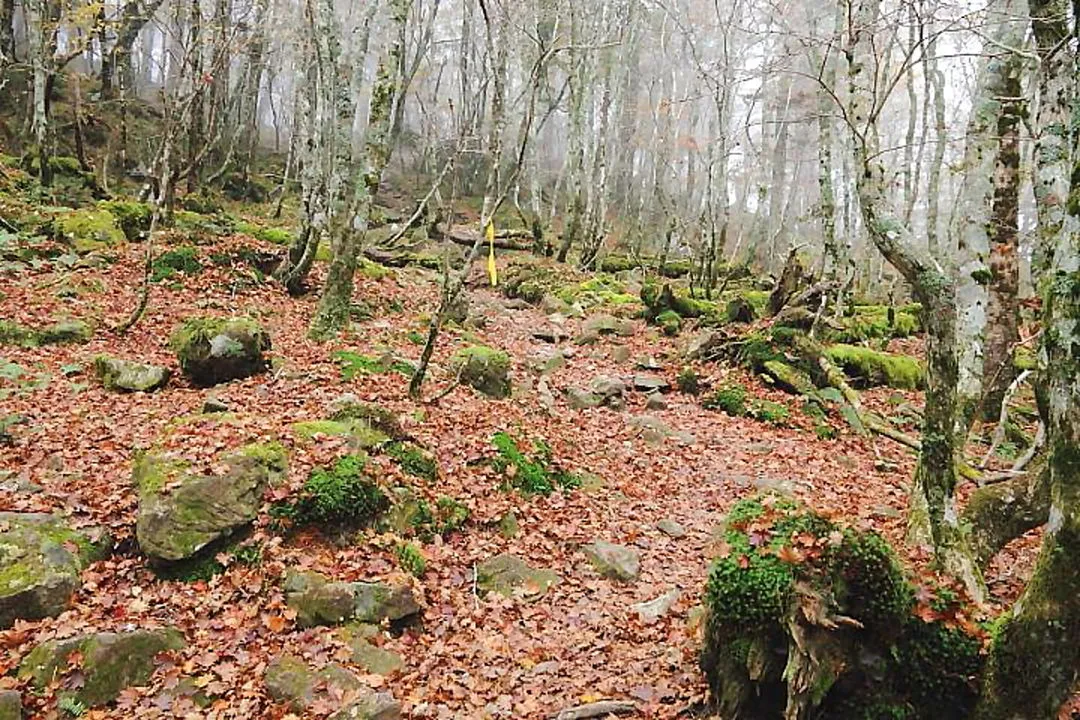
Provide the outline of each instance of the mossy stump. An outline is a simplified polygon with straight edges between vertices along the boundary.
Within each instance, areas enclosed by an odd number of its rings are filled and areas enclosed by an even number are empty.
[[[980,633],[955,589],[941,586],[915,586],[905,575],[893,551],[878,535],[838,525],[788,498],[768,495],[738,502],[728,514],[722,532],[721,552],[711,567],[705,593],[705,641],[701,662],[720,716],[734,720],[808,717],[847,720],[967,718],[974,705],[976,682],[982,666]]]

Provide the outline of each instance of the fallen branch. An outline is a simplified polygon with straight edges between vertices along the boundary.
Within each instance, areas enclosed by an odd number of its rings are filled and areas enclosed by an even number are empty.
[[[582,720],[610,715],[626,714],[636,712],[637,706],[634,702],[620,701],[600,701],[565,709],[553,716],[553,720]]]
[[[532,250],[534,237],[530,231],[522,229],[498,231],[495,236],[494,246],[499,249],[525,251]],[[437,233],[436,237],[441,237],[448,239],[457,244],[471,247],[479,238],[483,240],[482,236],[476,229],[457,227],[436,227]],[[516,242],[519,240],[527,240],[527,242]]]

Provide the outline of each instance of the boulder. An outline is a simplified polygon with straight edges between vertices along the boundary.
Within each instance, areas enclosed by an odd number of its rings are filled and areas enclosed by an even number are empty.
[[[59,517],[47,514],[0,512],[0,629],[10,628],[17,619],[36,620],[56,616],[68,608],[73,595],[80,585],[80,573],[89,563],[106,556],[111,544],[109,537],[102,528],[71,529]]]
[[[603,541],[598,541],[582,548],[585,554],[599,574],[608,578],[623,581],[632,581],[638,577],[640,570],[640,557],[638,552],[628,547],[614,544]]]
[[[713,361],[725,344],[726,338],[722,332],[715,330],[705,330],[693,336],[687,344],[683,353],[685,360]]]
[[[119,633],[106,632],[89,634],[61,640],[51,640],[37,646],[21,663],[18,674],[21,679],[28,679],[37,690],[45,690],[57,676],[64,674],[70,656],[76,652],[80,658],[77,674],[72,677],[72,690],[68,694],[82,704],[91,707],[105,704],[116,699],[125,688],[147,684],[155,671],[155,658],[160,652],[182,649],[186,644],[182,634],[175,627],[149,630],[145,629]]]
[[[560,578],[550,570],[530,567],[524,560],[509,554],[501,554],[482,561],[477,567],[477,587],[482,592],[497,592],[508,597],[517,594],[521,594],[527,597],[538,597],[544,594],[550,587],[558,582]]]
[[[96,375],[106,389],[127,392],[150,392],[162,387],[167,383],[171,373],[169,369],[161,366],[140,363],[103,355],[94,358],[94,369]]]
[[[399,720],[402,706],[388,693],[376,692],[366,685],[352,672],[340,664],[330,663],[317,670],[311,667],[298,657],[291,655],[282,655],[270,662],[265,673],[264,680],[269,697],[279,702],[287,702],[294,711],[300,713],[317,704],[321,707],[340,706],[340,709],[330,715],[331,720]]]
[[[193,318],[184,322],[172,335],[170,345],[178,357],[182,371],[195,385],[207,387],[232,380],[245,378],[266,371],[268,364],[263,353],[271,348],[271,342],[268,333],[256,322],[248,319],[226,318]]]
[[[597,314],[587,319],[583,325],[583,335],[616,335],[622,337],[628,337],[634,335],[635,327],[633,321],[614,317],[608,314]]]
[[[463,383],[492,398],[506,398],[511,394],[510,365],[510,358],[507,353],[484,346],[470,346],[457,352],[451,359],[451,367]]]
[[[284,454],[280,447],[255,444],[221,458],[218,463],[226,469],[221,475],[204,475],[189,471],[186,462],[157,454],[146,454],[136,460],[133,472],[134,482],[140,495],[136,534],[141,550],[156,561],[176,561],[191,558],[213,542],[229,536],[251,523],[258,515],[263,493],[274,477],[283,471],[285,462]]]
[[[384,620],[395,621],[404,620],[417,614],[422,610],[413,586],[405,582],[391,584],[379,582],[332,582],[318,572],[290,570],[285,579],[286,603],[297,612],[297,622],[303,627],[338,624],[352,620],[367,623],[379,624]]]
[[[19,720],[23,717],[21,696],[19,692],[15,690],[2,690],[0,693],[0,720]]]

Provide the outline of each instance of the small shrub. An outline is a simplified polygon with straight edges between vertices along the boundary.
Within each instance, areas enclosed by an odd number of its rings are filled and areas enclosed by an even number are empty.
[[[739,417],[746,415],[746,389],[742,386],[737,384],[727,386],[717,390],[702,403],[703,407],[710,410],[720,410],[731,416]]]
[[[680,371],[676,379],[676,386],[680,393],[691,395],[698,395],[701,390],[700,378],[695,369],[690,366],[684,366]]]
[[[195,248],[188,246],[184,246],[160,254],[153,260],[151,268],[151,282],[159,282],[171,278],[177,273],[182,273],[186,275],[196,275],[202,272],[202,266],[198,258],[198,254]]]
[[[316,468],[305,483],[299,496],[295,501],[277,504],[271,511],[275,517],[288,519],[297,525],[317,525],[328,526],[361,524],[370,520],[388,507],[388,499],[379,487],[364,473],[366,461],[362,456],[351,455],[339,459],[331,468]]]
[[[504,432],[498,432],[493,436],[492,441],[498,453],[493,463],[495,468],[506,476],[509,486],[517,489],[527,495],[537,494],[549,495],[556,489],[568,490],[581,486],[581,478],[557,467],[553,460],[551,448],[541,440],[534,443],[533,451],[529,456],[522,452],[514,438]]]
[[[426,560],[420,549],[414,544],[410,542],[404,542],[398,544],[395,549],[395,554],[400,567],[414,576],[418,578],[422,577],[426,571]]]

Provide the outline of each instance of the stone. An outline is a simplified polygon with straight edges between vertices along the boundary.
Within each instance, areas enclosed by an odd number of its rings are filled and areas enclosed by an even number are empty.
[[[51,640],[39,645],[24,658],[17,673],[21,679],[28,679],[36,689],[43,690],[50,685],[55,677],[64,673],[69,657],[77,651],[81,656],[81,684],[67,694],[90,708],[114,701],[125,688],[147,684],[155,671],[155,658],[160,652],[183,649],[186,645],[182,633],[174,628],[143,629],[119,633],[106,632],[89,634],[61,640]]]
[[[271,348],[271,341],[268,333],[257,323],[249,319],[227,318],[193,318],[184,322],[172,335],[170,345],[177,355],[182,372],[197,386],[207,387],[265,372],[268,366],[264,353]]]
[[[548,325],[535,330],[530,334],[534,339],[551,344],[558,344],[569,338],[563,329],[552,325]]]
[[[250,524],[257,517],[263,494],[273,477],[284,469],[285,458],[282,451],[259,445],[252,445],[237,452],[225,455],[217,462],[226,468],[222,475],[204,475],[189,471],[185,462],[153,453],[137,458],[133,471],[134,483],[139,493],[139,505],[135,536],[143,552],[155,561],[176,561],[191,558],[213,542],[229,536]]]
[[[665,423],[656,417],[648,415],[631,417],[628,423],[632,429],[639,433],[649,445],[658,445],[670,437],[685,445],[692,445],[696,440],[690,432],[673,430]]]
[[[380,633],[378,626],[367,624],[355,624],[343,627],[338,635],[352,651],[351,662],[363,668],[369,673],[380,675],[390,675],[400,670],[404,665],[404,658],[399,654],[377,646],[373,641]]]
[[[565,391],[571,408],[578,410],[592,408],[600,406],[602,402],[602,398],[586,390],[572,388]]]
[[[388,693],[374,691],[349,670],[338,663],[330,663],[316,670],[294,655],[281,655],[268,664],[264,677],[268,695],[277,702],[288,702],[292,710],[301,713],[317,704],[321,707],[338,705],[342,708],[330,715],[331,720],[398,720],[401,716],[401,705]]]
[[[635,604],[631,607],[639,616],[646,623],[654,622],[666,615],[674,604],[679,598],[681,594],[678,589],[673,589],[648,602]]]
[[[725,345],[725,337],[720,331],[712,330],[707,330],[693,336],[687,344],[683,353],[684,357],[689,360],[698,360],[709,361],[715,359],[715,354]]]
[[[218,398],[212,396],[205,399],[202,408],[202,414],[213,414],[229,412],[230,408],[227,403]]]
[[[36,333],[36,342],[40,345],[86,344],[93,337],[93,328],[86,322],[79,320],[63,320],[46,327]]]
[[[631,354],[630,349],[624,345],[616,345],[611,351],[611,357],[614,362],[623,363],[629,361]]]
[[[605,406],[620,410],[625,407],[624,395],[627,388],[621,379],[607,376],[599,376],[591,382],[588,390],[578,389],[570,389],[566,391],[569,403],[573,409],[583,409],[601,406]]]
[[[0,512],[0,629],[8,629],[17,620],[37,620],[58,615],[69,607],[72,596],[80,585],[80,572],[91,563],[106,556],[111,546],[111,540],[103,529],[95,527],[75,530],[67,526],[61,518],[50,514]]]
[[[632,383],[635,390],[648,393],[669,391],[671,387],[669,382],[660,376],[640,374],[634,376]]]
[[[638,552],[625,546],[613,544],[603,541],[597,541],[584,547],[583,551],[597,572],[604,577],[625,582],[635,580],[640,572],[640,556]]]
[[[668,402],[666,398],[659,393],[651,393],[647,396],[646,407],[649,410],[657,411],[668,410]]]
[[[288,570],[284,585],[287,605],[297,611],[297,623],[303,627],[338,624],[353,620],[366,623],[378,624],[384,620],[393,621],[405,620],[419,613],[422,609],[412,585],[405,582],[390,584],[379,582],[332,582],[318,572],[308,571]]]
[[[0,720],[19,720],[23,717],[21,696],[19,692],[15,690],[0,690]]]
[[[497,592],[508,597],[519,594],[532,598],[542,596],[550,587],[559,582],[560,577],[550,570],[531,567],[523,560],[513,555],[504,553],[487,559],[477,565],[477,587],[482,592]]]
[[[165,386],[172,372],[166,367],[136,362],[99,354],[94,360],[94,369],[96,375],[106,389],[124,392],[151,392]]]
[[[628,337],[634,335],[635,327],[633,321],[617,318],[608,314],[598,314],[589,318],[583,325],[583,334],[606,335],[616,335],[622,337]]]
[[[511,393],[510,366],[510,358],[507,353],[484,346],[471,346],[458,351],[451,359],[451,367],[463,383],[489,397],[499,399],[508,397]]]
[[[681,538],[686,535],[686,531],[684,527],[676,521],[669,519],[661,519],[656,525],[657,530],[672,538]]]

